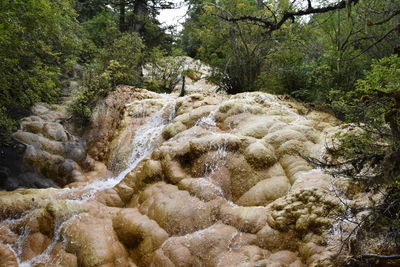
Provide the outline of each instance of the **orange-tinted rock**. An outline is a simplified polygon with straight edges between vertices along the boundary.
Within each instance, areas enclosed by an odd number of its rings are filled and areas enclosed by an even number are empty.
[[[6,246],[2,244],[0,244],[0,267],[18,267],[18,263],[16,258],[13,252]]]

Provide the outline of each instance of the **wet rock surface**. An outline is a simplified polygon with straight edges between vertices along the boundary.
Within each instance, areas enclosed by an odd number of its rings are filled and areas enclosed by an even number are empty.
[[[297,102],[262,93],[246,93],[233,96],[204,94],[190,94],[184,97],[158,95],[144,90],[126,87],[121,89],[125,98],[118,100],[115,94],[99,106],[94,129],[87,135],[94,138],[88,146],[89,155],[105,162],[114,173],[110,178],[80,180],[72,179],[65,182],[76,182],[63,189],[21,190],[1,194],[0,250],[1,264],[21,262],[35,266],[298,266],[333,266],[339,248],[332,244],[335,219],[341,211],[341,205],[331,190],[331,177],[310,166],[299,154],[319,158],[323,152],[325,135],[336,131],[340,123],[328,114],[308,110]],[[70,146],[71,141],[59,125],[53,124],[46,126],[31,120],[22,129],[30,129],[29,133],[18,133],[18,138],[49,157],[61,157],[60,165],[72,159],[82,170],[88,156],[80,153],[81,146]]]
[[[52,181],[47,187],[57,185],[61,187],[73,182],[86,180],[84,172],[94,169],[94,161],[86,153],[86,143],[81,139],[71,134],[63,124],[69,117],[63,106],[40,104],[36,104],[32,109],[32,115],[23,119],[20,124],[20,129],[12,137],[25,147],[22,158],[23,162],[32,168],[35,173]]]

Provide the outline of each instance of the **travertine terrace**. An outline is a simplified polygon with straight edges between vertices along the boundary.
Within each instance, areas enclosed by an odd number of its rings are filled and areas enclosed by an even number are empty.
[[[74,148],[86,147],[86,155],[83,151],[76,160],[66,150],[69,138],[63,132],[62,125],[53,124],[54,132],[43,126],[45,114],[36,115],[36,122],[29,118],[17,136],[30,147],[29,157],[46,155],[48,159],[44,168],[42,158],[29,162],[42,172],[48,166],[46,174],[61,186],[68,184],[64,189],[26,189],[1,193],[0,202],[2,221],[0,225],[0,266],[112,266],[331,266],[337,249],[332,243],[332,228],[341,205],[331,192],[331,177],[310,166],[301,156],[323,157],[325,137],[336,131],[339,124],[331,115],[311,110],[292,100],[263,93],[247,93],[231,96],[209,93],[191,93],[179,98],[175,95],[161,95],[141,89],[121,87],[97,107],[94,126],[86,135],[88,142]],[[64,172],[65,180],[57,181],[58,174],[52,168],[57,162],[62,165],[68,162],[74,166]]]

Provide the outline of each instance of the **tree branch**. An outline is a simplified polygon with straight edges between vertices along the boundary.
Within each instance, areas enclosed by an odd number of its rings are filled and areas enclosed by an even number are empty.
[[[379,21],[380,22],[372,23],[368,24],[368,26],[374,26],[381,25],[389,21],[393,18],[397,16],[398,15],[400,15],[400,10],[395,10],[391,15],[383,20]]]
[[[312,9],[312,5],[311,0],[307,0],[308,4],[308,9]]]
[[[294,11],[284,11],[282,17],[277,21],[277,16],[270,8],[269,10],[272,14],[274,18],[274,21],[264,18],[255,16],[245,15],[237,17],[220,15],[219,17],[225,20],[230,22],[249,21],[256,22],[262,27],[267,29],[267,33],[271,33],[281,28],[284,23],[288,20],[294,21],[294,18],[308,15],[326,13],[335,10],[346,8],[351,4],[356,5],[360,0],[343,0],[335,4],[323,7],[313,8],[310,0],[308,0],[308,5],[307,9],[300,10]],[[212,6],[216,7],[220,10],[222,8],[212,4]],[[210,5],[210,3],[206,3],[205,5]]]
[[[400,24],[398,24],[388,32],[385,34],[380,38],[378,40],[371,44],[360,52],[360,53],[352,57],[344,59],[343,59],[338,60],[342,62],[345,61],[350,61],[360,56],[365,53],[370,49],[384,40],[392,33],[398,30],[400,26]]]
[[[359,257],[363,259],[368,258],[373,258],[387,260],[400,259],[400,255],[392,255],[386,256],[386,255],[370,254],[364,254],[366,255],[362,255]]]

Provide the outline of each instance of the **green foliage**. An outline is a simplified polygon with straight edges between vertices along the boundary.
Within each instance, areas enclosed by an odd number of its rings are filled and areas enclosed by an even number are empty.
[[[390,111],[396,103],[395,97],[400,89],[400,57],[393,54],[392,56],[384,58],[380,60],[374,60],[370,70],[365,72],[365,78],[357,81],[355,90],[346,92],[338,90],[332,91],[330,97],[332,101],[332,107],[337,110],[345,114],[345,119],[350,122],[359,121],[380,129],[385,122],[383,115]]]
[[[329,104],[329,94],[331,90],[347,92],[355,89],[356,81],[363,77],[364,70],[368,69],[372,59],[388,56],[398,44],[400,38],[393,32],[387,36],[388,31],[399,22],[393,19],[373,27],[366,26],[366,20],[370,23],[385,20],[388,14],[379,10],[397,10],[399,5],[390,0],[378,1],[361,1],[354,8],[315,15],[305,20],[298,19],[284,25],[270,36],[265,34],[255,21],[247,23],[242,21],[228,22],[219,17],[256,16],[273,20],[275,13],[282,14],[287,10],[293,9],[290,1],[264,1],[270,8],[257,8],[256,1],[239,0],[231,1],[193,1],[187,1],[194,6],[185,25],[180,44],[189,55],[200,59],[216,69],[212,80],[229,93],[258,90],[281,94],[289,94],[304,101],[321,104]],[[386,36],[377,44],[372,44],[381,36]],[[208,5],[203,2],[214,3]]]
[[[400,90],[400,57],[396,55],[392,55],[392,56],[380,59],[375,61],[371,66],[371,70],[367,72],[364,79],[357,82],[357,92],[361,92],[365,94],[376,94],[380,92],[389,93],[394,93]]]
[[[397,169],[400,165],[400,57],[395,55],[372,62],[371,69],[365,73],[365,78],[357,81],[356,86],[356,90],[344,93],[340,91],[336,91],[332,96],[334,100],[332,103],[333,107],[343,112],[347,121],[354,123],[358,128],[356,135],[352,133],[339,135],[338,138],[342,144],[341,149],[338,153],[340,157],[352,159],[357,158],[367,158],[363,164],[372,164],[377,174],[372,181],[370,178],[367,182],[372,183],[376,183],[400,181],[400,170]]]
[[[92,115],[92,111],[98,99],[105,97],[118,85],[137,85],[140,80],[140,65],[143,58],[143,52],[144,46],[142,41],[138,34],[131,34],[125,33],[115,40],[110,46],[103,48],[94,60],[93,64],[87,66],[84,75],[81,88],[78,91],[68,108],[69,111],[73,116],[74,121],[79,125],[83,125],[90,121]]]
[[[84,22],[90,20],[97,15],[107,9],[107,5],[111,2],[108,0],[87,0],[83,1],[79,0],[76,0],[74,6],[74,7],[79,15],[78,18],[80,22]]]
[[[102,48],[109,44],[118,37],[119,31],[117,25],[117,17],[115,13],[111,12],[112,11],[107,9],[96,15],[91,19],[81,24],[83,28],[85,35],[84,37],[93,42],[97,48]]]
[[[145,70],[144,87],[149,90],[157,92],[165,92],[170,93],[175,87],[182,78],[184,72],[184,68],[183,66],[185,61],[185,57],[176,56],[176,54],[170,55],[172,56],[167,56],[167,52],[159,49],[160,48],[155,48],[149,53],[148,60],[149,61],[145,66]]]
[[[71,5],[72,1],[17,0],[13,1],[1,0],[0,3],[2,11],[0,15],[0,57],[2,61],[0,65],[0,100],[2,123],[1,132],[8,133],[13,129],[14,121],[27,112],[30,106],[39,101],[56,102],[60,94],[60,79],[73,60],[73,55],[79,48],[80,42],[76,34],[77,24],[75,19],[76,14]]]
[[[68,111],[73,115],[73,120],[79,125],[83,125],[89,122],[91,118],[93,109],[98,99],[105,96],[113,89],[112,84],[112,74],[111,70],[106,70],[103,74],[98,74],[95,70],[91,69],[87,69],[84,73],[82,84],[78,91],[75,95],[71,103],[68,107]],[[114,61],[112,65],[115,65]]]
[[[131,34],[127,33],[123,33],[119,38],[115,39],[113,43],[109,46],[102,49],[99,54],[95,61],[95,65],[99,72],[105,71],[110,65],[111,61],[115,61],[119,64],[118,68],[120,72],[126,72],[126,77],[122,82],[127,85],[136,85],[140,83],[141,66],[143,59],[143,51],[145,47],[142,40],[139,35],[135,33]]]
[[[243,0],[237,0],[233,1],[219,1],[219,5],[226,11],[222,11],[213,5],[199,5],[194,8],[190,17],[185,24],[181,43],[185,52],[200,59],[204,62],[214,67],[215,71],[212,80],[220,86],[220,88],[230,93],[234,93],[257,90],[255,83],[256,79],[260,72],[261,66],[265,53],[265,49],[269,46],[268,39],[257,26],[244,23],[232,23],[221,20],[216,16],[220,12],[241,15],[239,14],[253,15],[258,12],[255,1]]]

